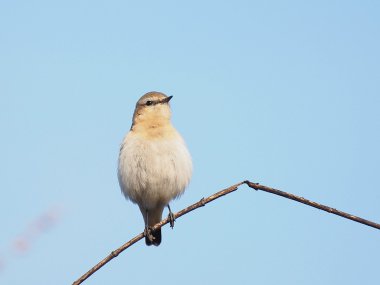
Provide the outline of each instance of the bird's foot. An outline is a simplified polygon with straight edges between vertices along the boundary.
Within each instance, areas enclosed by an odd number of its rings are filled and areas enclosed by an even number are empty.
[[[153,243],[154,239],[154,236],[152,234],[152,228],[148,226],[146,226],[144,230],[144,236],[151,242],[149,243]]]
[[[171,210],[169,204],[168,207],[169,212],[168,217],[171,229],[172,228],[174,228],[175,219],[174,215]]]

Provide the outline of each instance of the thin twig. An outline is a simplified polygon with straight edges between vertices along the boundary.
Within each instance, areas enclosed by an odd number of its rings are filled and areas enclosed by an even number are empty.
[[[86,273],[73,283],[73,285],[79,285],[111,260],[117,256],[123,251],[134,244],[140,240],[144,237],[144,233],[141,233],[117,249],[113,251],[105,258],[97,264]],[[244,182],[240,182],[228,188],[218,192],[206,198],[202,198],[201,200],[174,214],[174,218],[176,219],[200,207],[204,206],[208,203],[214,200],[232,192],[237,190],[240,185],[244,184]],[[166,218],[152,227],[152,231],[158,229],[169,223],[169,219]]]
[[[380,224],[352,215],[318,203],[309,200],[299,196],[276,189],[255,183],[254,183],[247,180],[231,186],[212,195],[197,202],[174,214],[174,218],[176,219],[200,207],[202,207],[216,199],[235,191],[243,184],[247,184],[251,189],[260,190],[277,195],[302,203],[325,211],[369,226],[380,230]],[[117,249],[113,251],[106,257],[73,283],[73,285],[79,285],[111,260],[116,257],[122,252],[140,240],[144,237],[144,233],[140,233],[129,241]],[[169,219],[166,218],[151,228],[154,230],[158,229],[169,223]]]
[[[260,190],[277,195],[296,201],[327,212],[358,222],[377,229],[380,229],[380,224],[355,216],[351,214],[340,211],[322,204],[317,203],[296,195],[289,193],[276,189],[248,181],[244,181],[248,186],[256,190]]]

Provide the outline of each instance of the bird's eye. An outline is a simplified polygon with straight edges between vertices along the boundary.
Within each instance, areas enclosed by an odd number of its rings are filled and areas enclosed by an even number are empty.
[[[152,105],[153,103],[153,101],[147,101],[146,104],[148,106]]]

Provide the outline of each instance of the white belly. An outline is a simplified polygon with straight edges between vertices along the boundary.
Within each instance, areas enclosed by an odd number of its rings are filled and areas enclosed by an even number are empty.
[[[169,139],[164,139],[148,140],[131,132],[129,132],[125,138],[121,147],[119,158],[118,172],[119,184],[126,198],[146,209],[152,209],[160,205],[166,206],[170,201],[183,193],[190,180],[192,172],[192,164],[190,155],[182,138],[178,133],[173,137]]]

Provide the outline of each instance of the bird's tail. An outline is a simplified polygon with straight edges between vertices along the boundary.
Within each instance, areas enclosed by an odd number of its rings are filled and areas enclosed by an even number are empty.
[[[144,216],[145,224],[148,224],[149,227],[153,227],[153,226],[161,221],[162,217],[163,207],[157,207],[147,211],[140,208],[140,209]],[[146,236],[145,239],[146,245],[151,246],[151,245],[158,246],[160,245],[162,239],[161,234],[161,228],[159,229],[150,231],[151,236],[150,238]]]
[[[161,242],[161,228],[153,231],[152,229],[151,233],[153,238],[153,241],[152,241],[147,237],[145,237],[145,239],[146,245],[150,246],[152,245],[159,246]]]

